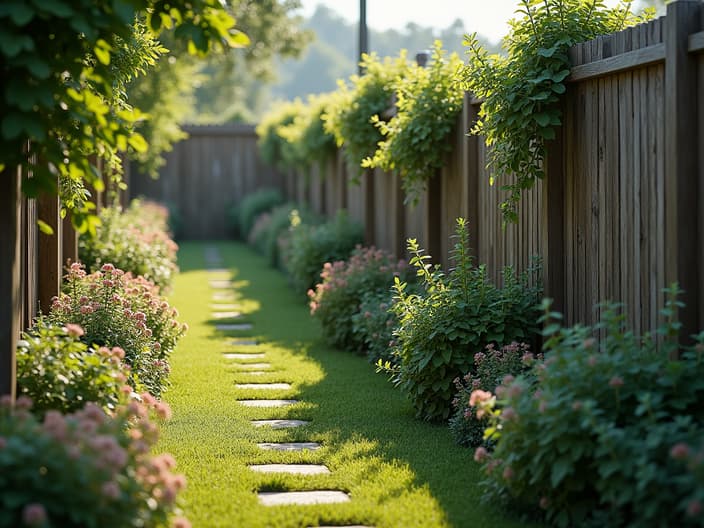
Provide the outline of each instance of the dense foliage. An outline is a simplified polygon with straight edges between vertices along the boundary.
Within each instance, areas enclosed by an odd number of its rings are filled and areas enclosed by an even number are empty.
[[[126,2],[115,0],[77,0],[73,2],[4,2],[0,11],[0,70],[7,81],[0,102],[0,173],[5,177],[19,165],[31,170],[32,178],[24,178],[23,190],[33,197],[40,191],[58,193],[57,177],[61,183],[65,207],[73,208],[79,228],[93,227],[96,222],[87,223],[90,209],[85,203],[84,181],[98,188],[102,187],[101,178],[87,157],[95,153],[111,162],[118,152],[131,147],[138,151],[146,150],[144,139],[131,130],[140,113],[125,104],[125,96],[119,89],[154,60],[159,50],[141,37],[134,20],[141,16],[148,31],[154,36],[163,28],[175,28],[176,37],[187,42],[190,51],[205,53],[213,47],[243,45],[247,38],[233,31],[234,20],[217,0],[176,0],[168,3],[145,0]],[[147,44],[145,49],[134,45],[135,41]]]
[[[375,153],[363,161],[362,167],[379,167],[388,172],[396,171],[402,176],[401,180],[406,196],[412,200],[416,200],[428,181],[446,162],[446,157],[451,151],[454,145],[449,136],[455,125],[457,116],[461,112],[464,94],[456,81],[457,72],[463,62],[454,54],[447,58],[440,41],[436,41],[430,65],[426,68],[416,67],[410,70],[404,78],[398,81],[396,93],[396,114],[387,122],[377,115],[372,117],[372,122],[376,124],[384,138],[378,145]]]
[[[318,225],[314,225],[300,222],[300,216],[292,224],[292,228],[284,257],[285,265],[294,289],[302,294],[313,288],[318,281],[324,264],[348,258],[355,246],[363,242],[363,230],[361,225],[350,219],[346,211],[341,210],[334,219]]]
[[[617,305],[603,306],[601,321],[594,328],[581,326],[561,328],[558,314],[551,314],[546,303],[545,362],[535,365],[536,383],[520,377],[503,385],[501,395],[503,411],[496,410],[492,394],[477,394],[474,401],[493,421],[486,433],[497,442],[492,456],[480,449],[475,456],[485,464],[489,497],[507,496],[524,505],[542,508],[548,520],[559,526],[653,526],[703,526],[704,476],[700,453],[704,434],[704,333],[697,335],[695,346],[678,346],[677,288],[671,288],[663,314],[665,322],[654,335],[637,336],[626,328],[625,318]],[[679,360],[670,359],[679,353]]]
[[[323,116],[326,130],[334,134],[338,146],[342,146],[344,154],[349,166],[358,174],[361,170],[361,164],[364,159],[373,156],[378,144],[383,138],[379,129],[372,121],[375,116],[379,119],[388,119],[393,108],[396,83],[408,74],[410,67],[403,50],[399,57],[394,59],[387,57],[380,61],[375,54],[363,56],[361,64],[364,70],[364,76],[351,76],[349,84],[341,83],[339,89],[334,95]]]
[[[175,463],[170,455],[153,455],[149,452],[157,442],[158,429],[150,419],[150,407],[166,418],[170,412],[167,406],[148,397],[143,398],[144,404],[134,400],[120,406],[109,416],[96,404],[87,404],[83,409],[65,416],[56,411],[48,411],[41,422],[30,412],[32,401],[22,395],[12,409],[6,396],[0,402],[0,528],[14,528],[21,526],[44,527],[65,527],[72,526],[116,528],[135,526],[154,528],[166,526],[173,514],[178,512],[176,496],[185,487],[185,477],[172,473]],[[174,526],[190,526],[185,519],[173,519]]]
[[[359,352],[364,350],[364,341],[360,333],[354,331],[355,316],[359,313],[363,296],[389,292],[394,282],[394,277],[405,279],[406,262],[395,263],[391,254],[378,249],[357,246],[346,261],[326,262],[320,275],[322,281],[315,285],[315,290],[308,290],[310,313],[320,321],[324,338],[331,344],[339,349]]]
[[[463,73],[466,89],[483,100],[477,123],[471,132],[484,136],[489,148],[489,165],[492,183],[498,178],[514,180],[502,186],[510,193],[501,206],[505,221],[517,222],[516,210],[522,190],[531,188],[536,180],[544,177],[545,142],[555,138],[555,130],[561,123],[560,95],[566,91],[565,81],[570,71],[569,48],[575,44],[637,24],[651,16],[650,12],[639,18],[630,12],[632,1],[621,1],[616,7],[608,8],[603,0],[521,0],[519,12],[524,17],[512,21],[510,33],[504,40],[505,55],[490,55],[479,43],[475,35],[466,37],[469,59]]]
[[[394,302],[392,289],[383,291],[361,292],[361,298],[358,312],[352,316],[352,328],[356,341],[361,343],[370,362],[375,364],[380,360],[387,362],[391,365],[395,358],[391,352],[394,346],[393,332],[398,322],[395,314],[391,306]]]
[[[174,275],[178,270],[176,263],[176,254],[178,247],[170,237],[168,224],[169,218],[169,211],[164,207],[152,202],[133,200],[129,207],[123,210],[120,206],[102,208],[99,214],[100,224],[94,233],[83,233],[79,239],[79,258],[90,271],[97,271],[106,263],[110,263],[126,272],[143,277],[165,290],[170,286]]]
[[[114,410],[120,399],[121,389],[127,380],[122,363],[123,351],[117,347],[112,349],[92,347],[80,341],[83,331],[79,326],[70,324],[64,327],[48,325],[40,319],[29,331],[23,334],[16,353],[18,394],[31,398],[34,403],[33,412],[42,414],[50,410],[55,410],[65,413],[74,412],[84,407],[88,401],[97,404],[106,410]]]
[[[485,266],[474,266],[469,250],[467,228],[464,219],[457,219],[456,244],[452,252],[455,267],[445,276],[438,267],[433,269],[415,240],[410,240],[408,248],[424,289],[421,294],[409,294],[405,283],[397,280],[395,286],[397,297],[393,307],[400,323],[395,332],[395,346],[393,352],[397,358],[392,379],[410,398],[418,416],[426,420],[446,420],[451,412],[451,404],[455,391],[453,380],[474,369],[473,356],[492,343],[499,346],[516,341],[532,342],[538,331],[538,303],[542,291],[535,267],[518,277],[510,267],[504,268],[502,288],[488,281]]]
[[[256,128],[259,149],[262,159],[268,163],[283,169],[290,168],[298,166],[298,160],[295,149],[285,138],[281,133],[285,128],[293,123],[297,116],[303,112],[303,103],[297,99],[291,102],[283,102],[273,106],[267,114],[261,119]],[[287,163],[292,163],[292,166],[287,166]]]
[[[273,188],[262,188],[244,196],[240,202],[231,210],[231,218],[236,221],[234,229],[240,235],[242,239],[246,240],[259,215],[270,210],[284,202],[284,198],[280,190]]]

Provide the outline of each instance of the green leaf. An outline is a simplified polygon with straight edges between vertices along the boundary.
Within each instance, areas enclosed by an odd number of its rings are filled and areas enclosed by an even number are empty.
[[[54,231],[52,227],[41,219],[37,219],[37,224],[39,229],[43,234],[48,235],[53,235]]]
[[[38,5],[45,11],[60,18],[68,18],[74,14],[74,9],[69,6],[71,5],[59,0],[39,0]]]

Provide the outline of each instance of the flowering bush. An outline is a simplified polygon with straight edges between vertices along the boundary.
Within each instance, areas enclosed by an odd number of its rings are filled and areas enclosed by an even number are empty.
[[[453,380],[472,370],[474,353],[482,350],[490,343],[530,342],[537,335],[537,305],[541,292],[536,269],[532,269],[518,278],[511,268],[505,268],[503,276],[503,289],[488,281],[484,266],[475,267],[469,254],[468,239],[465,220],[458,219],[456,233],[457,243],[452,253],[456,266],[446,275],[426,262],[431,257],[424,255],[414,239],[409,242],[409,252],[414,256],[411,260],[423,282],[424,291],[420,295],[408,294],[406,283],[396,280],[396,301],[393,305],[399,324],[395,332],[395,345],[393,352],[397,359],[397,368],[385,364],[380,366],[392,371],[392,379],[410,398],[419,417],[428,420],[447,420],[451,412],[451,402],[455,393]]]
[[[399,277],[405,270],[405,262],[393,263],[389,253],[373,248],[364,248],[358,245],[347,261],[337,261],[333,263],[325,263],[321,274],[322,282],[317,284],[315,290],[308,290],[311,314],[321,322],[324,336],[329,343],[339,348],[356,352],[363,349],[364,342],[359,333],[354,332],[354,315],[359,312],[363,294],[368,293],[378,293],[390,290],[394,276]]]
[[[359,311],[352,316],[352,329],[356,340],[362,343],[368,358],[374,364],[379,360],[386,361],[393,361],[394,357],[390,354],[393,346],[393,333],[397,320],[395,314],[391,308],[393,301],[393,292],[389,289],[385,291],[362,292]]]
[[[107,415],[99,406],[89,403],[81,410],[65,416],[56,411],[48,411],[41,422],[29,412],[32,400],[23,396],[18,399],[13,411],[6,396],[0,403],[0,528],[15,528],[19,526],[54,527],[79,526],[99,526],[103,528],[134,526],[153,527],[164,526],[172,515],[178,512],[176,501],[177,493],[185,487],[185,477],[172,473],[175,463],[170,455],[151,456],[150,451],[157,441],[158,429],[150,420],[150,408],[164,417],[168,417],[169,407],[145,394],[142,404],[135,400],[118,407],[113,415]],[[189,524],[184,520],[173,520],[183,526]]]
[[[176,259],[177,246],[168,235],[168,209],[152,202],[134,200],[126,211],[119,207],[102,208],[99,216],[101,223],[93,237],[88,233],[81,235],[79,242],[79,258],[90,271],[98,271],[104,263],[111,263],[126,272],[145,277],[163,289],[170,286],[173,276],[177,272]]]
[[[151,393],[158,396],[166,386],[169,371],[168,356],[187,327],[175,321],[176,311],[170,308],[167,302],[158,296],[156,287],[144,278],[135,278],[110,264],[104,264],[100,271],[88,275],[79,263],[73,263],[67,276],[66,292],[54,300],[47,321],[60,326],[69,323],[77,324],[84,330],[83,341],[91,345],[110,347],[119,347],[125,351],[125,361],[131,368],[129,372],[129,383],[138,390],[142,385]]]
[[[486,434],[496,441],[493,455],[480,447],[474,457],[484,463],[488,497],[507,496],[520,504],[543,509],[548,520],[559,526],[704,526],[702,460],[697,452],[704,433],[704,332],[697,336],[695,347],[679,347],[677,340],[679,326],[675,320],[677,290],[672,287],[664,313],[667,320],[654,336],[639,337],[625,329],[623,316],[614,305],[604,306],[601,322],[594,327],[561,328],[554,320],[557,314],[546,314],[546,360],[534,367],[537,383],[520,377],[503,385],[498,400],[504,410],[497,408],[496,396],[477,392],[474,402],[491,422]],[[597,331],[602,335],[598,342],[593,337]],[[680,360],[672,360],[676,351]]]
[[[94,402],[106,409],[114,409],[120,398],[120,391],[127,379],[121,361],[124,356],[124,350],[116,347],[111,350],[106,347],[95,349],[78,340],[83,334],[82,327],[71,323],[64,327],[47,325],[41,318],[34,327],[24,334],[18,345],[17,354],[17,378],[18,392],[34,400],[33,412],[42,414],[49,410],[57,410],[63,413],[72,412],[82,408],[87,402]]]
[[[528,344],[515,342],[498,348],[492,343],[487,345],[484,352],[477,352],[474,356],[474,373],[470,372],[461,379],[457,377],[454,381],[457,393],[453,401],[454,413],[450,420],[450,428],[456,441],[461,445],[470,446],[478,446],[485,443],[484,432],[489,424],[486,418],[477,416],[476,408],[470,404],[472,393],[477,390],[481,390],[493,393],[504,381],[529,371],[534,362],[542,359],[542,354],[535,355],[531,352]]]
[[[298,292],[305,293],[314,287],[326,262],[333,262],[346,259],[354,249],[356,245],[363,242],[363,231],[362,226],[351,220],[345,211],[341,209],[334,220],[318,225],[312,225],[304,223],[292,223],[290,238],[285,257],[286,267],[294,287]]]

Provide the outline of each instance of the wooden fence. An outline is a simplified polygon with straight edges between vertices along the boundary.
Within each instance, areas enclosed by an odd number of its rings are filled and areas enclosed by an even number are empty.
[[[139,174],[133,166],[130,189],[131,197],[145,196],[155,198],[176,210],[183,219],[183,237],[189,239],[212,239],[225,238],[228,234],[226,217],[228,208],[240,201],[241,197],[260,187],[283,187],[283,175],[262,162],[258,154],[254,127],[250,125],[230,125],[226,126],[188,126],[183,129],[189,134],[189,138],[176,144],[172,152],[166,155],[167,162],[161,171],[158,180]]]
[[[565,312],[567,322],[595,322],[595,304],[605,300],[626,302],[628,322],[637,333],[654,329],[663,300],[662,288],[678,280],[688,308],[681,314],[685,333],[704,328],[704,281],[700,275],[704,260],[704,209],[700,208],[704,191],[704,135],[701,131],[704,120],[704,28],[702,2],[681,0],[668,5],[667,17],[575,46],[571,51],[573,67],[564,101],[563,126],[547,149],[546,178],[525,194],[519,209],[519,223],[503,228],[498,207],[503,193],[490,185],[486,169],[487,151],[482,139],[465,135],[476,119],[480,104],[468,95],[450,140],[455,146],[444,167],[431,181],[417,206],[406,206],[397,175],[373,171],[362,173],[360,185],[350,185],[352,177],[340,154],[331,162],[314,167],[310,175],[291,172],[283,176],[262,166],[257,158],[251,129],[190,129],[191,138],[175,148],[160,181],[144,186],[133,181],[132,191],[178,203],[192,239],[223,236],[223,209],[229,201],[235,202],[254,187],[278,185],[292,199],[308,203],[317,211],[331,216],[342,207],[365,226],[366,242],[403,254],[406,238],[415,237],[427,251],[446,266],[455,217],[462,216],[469,219],[471,244],[478,261],[484,263],[497,280],[505,264],[524,270],[534,255],[542,256],[546,294],[554,298],[556,307]]]

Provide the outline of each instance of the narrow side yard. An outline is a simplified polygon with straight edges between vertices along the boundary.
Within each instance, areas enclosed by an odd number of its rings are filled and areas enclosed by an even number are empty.
[[[235,243],[184,243],[179,254],[180,275],[175,280],[172,301],[191,328],[173,355],[171,380],[174,386],[164,396],[173,408],[173,419],[165,425],[158,449],[173,453],[189,484],[184,496],[184,512],[195,527],[286,527],[362,525],[378,527],[439,526],[508,528],[528,525],[518,520],[506,518],[499,510],[480,504],[479,468],[472,460],[472,451],[455,445],[446,427],[430,425],[414,420],[411,407],[364,358],[336,351],[321,343],[318,325],[309,317],[307,306],[291,292],[284,277],[246,246]],[[350,501],[338,504],[263,506],[256,493],[291,490],[335,490],[349,493]],[[325,464],[331,473],[308,475],[254,472],[248,464]],[[321,448],[297,452],[262,449],[258,444],[278,442],[316,442]],[[254,427],[250,420],[292,419],[310,422],[295,428]],[[249,407],[237,401],[254,399],[295,399],[299,402],[283,407]],[[214,319],[213,305],[230,305],[242,315],[231,319]],[[247,383],[290,383],[290,388],[267,390],[235,387]],[[216,330],[220,323],[251,323],[251,330]],[[218,253],[220,261],[207,269],[206,254]],[[225,354],[257,354],[250,358]]]

